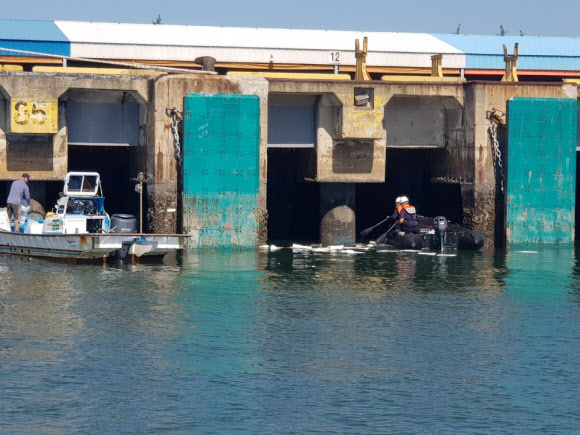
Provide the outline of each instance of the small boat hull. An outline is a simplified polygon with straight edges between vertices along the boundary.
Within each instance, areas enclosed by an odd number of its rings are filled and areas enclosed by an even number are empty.
[[[0,232],[0,252],[18,255],[37,257],[44,257],[66,259],[74,260],[79,259],[93,259],[102,258],[118,248],[118,244],[115,239],[111,239],[107,236],[97,235],[56,235],[34,234],[22,234],[10,232]]]
[[[445,234],[443,247],[449,249],[470,250],[475,251],[481,249],[484,244],[484,237],[478,232],[474,230],[463,229],[463,231],[451,231]],[[436,231],[430,230],[422,230],[421,235],[423,242],[423,247],[428,249],[435,250],[441,249],[441,237]]]
[[[404,233],[397,231],[387,239],[387,243],[396,247],[399,249],[412,249],[421,250],[423,247],[423,237],[418,234],[408,233]]]
[[[179,250],[183,248],[183,237],[176,235],[121,234],[117,233],[107,234],[28,234],[0,231],[0,252],[22,256],[54,258],[74,261],[79,260],[102,260],[114,252],[123,248],[124,243],[131,243],[129,250],[131,257],[159,258],[170,252]],[[146,250],[132,248],[137,243],[147,246]]]
[[[478,250],[482,248],[484,244],[484,238],[482,234],[476,231],[472,230],[468,230],[461,236],[458,242],[458,249],[465,250]]]
[[[126,257],[140,258],[144,259],[161,258],[170,252],[182,249],[183,247],[183,236],[173,235],[151,235],[133,235],[132,239],[123,241],[123,245],[129,248],[124,252],[120,252],[117,258],[122,259]],[[132,235],[128,235],[130,239]]]

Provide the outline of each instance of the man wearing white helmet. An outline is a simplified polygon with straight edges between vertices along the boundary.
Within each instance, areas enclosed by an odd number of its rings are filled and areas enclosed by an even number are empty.
[[[396,208],[394,212],[391,216],[391,219],[396,220],[399,225],[399,229],[407,233],[413,233],[417,234],[420,232],[418,223],[417,219],[417,215],[415,207],[409,204],[409,199],[404,195],[396,198]]]

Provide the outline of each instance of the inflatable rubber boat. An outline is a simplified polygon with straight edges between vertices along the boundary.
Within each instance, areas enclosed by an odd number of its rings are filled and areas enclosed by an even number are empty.
[[[423,249],[438,250],[449,249],[470,250],[475,251],[481,249],[484,244],[484,238],[482,234],[476,231],[456,224],[452,224],[443,216],[438,216],[434,218],[424,217],[418,217],[419,227],[420,231],[418,234],[408,233],[394,229],[383,235],[377,239],[377,243],[385,243],[396,247],[399,249],[414,249],[419,250]]]

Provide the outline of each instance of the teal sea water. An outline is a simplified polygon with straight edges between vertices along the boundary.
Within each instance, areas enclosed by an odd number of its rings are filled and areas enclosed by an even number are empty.
[[[222,252],[193,253],[152,265],[70,265],[6,256],[0,257],[0,433],[342,433],[580,433],[580,250],[543,248],[536,253],[493,251],[459,253],[456,257],[421,256],[411,253],[368,252],[357,255],[304,254],[283,250],[274,253]]]

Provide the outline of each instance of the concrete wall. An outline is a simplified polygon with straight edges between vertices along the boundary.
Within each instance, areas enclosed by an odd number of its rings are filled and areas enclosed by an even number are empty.
[[[304,94],[320,96],[317,111],[316,143],[317,157],[316,180],[320,182],[384,182],[385,164],[385,134],[382,126],[383,112],[381,107],[376,105],[376,97],[369,83],[343,82],[279,80],[270,80],[270,92],[282,94]],[[356,106],[354,97],[367,92],[370,98],[368,104]]]
[[[483,233],[487,240],[487,247],[503,240],[504,199],[501,193],[500,173],[496,173],[488,130],[490,112],[495,109],[505,113],[508,99],[514,97],[579,98],[575,84],[482,82],[454,83],[426,83],[404,82],[396,83],[358,82],[338,83],[298,82],[290,80],[270,80],[270,90],[279,93],[306,93],[323,95],[318,110],[317,161],[317,182],[383,182],[388,147],[408,147],[435,148],[432,167],[432,182],[460,183],[464,213],[464,223]],[[374,105],[361,109],[354,106],[353,96],[362,86],[372,89]],[[382,136],[378,138],[377,122],[382,117],[376,114],[378,109],[383,111]],[[499,126],[500,148],[506,144],[505,129]],[[349,141],[348,136],[358,136]]]
[[[317,182],[384,182],[388,146],[413,145],[424,147],[438,146],[443,148],[449,143],[463,142],[462,117],[463,87],[456,83],[329,82],[282,80],[270,79],[270,92],[296,94],[321,95],[317,111]],[[363,93],[369,96],[368,104],[359,106],[356,101]],[[408,110],[406,119],[393,123],[393,118]],[[416,138],[420,139],[410,144],[408,134],[411,130]],[[392,128],[394,137],[401,136],[390,143],[388,139],[391,133],[388,127]],[[410,101],[404,97],[415,97],[410,104],[401,106],[401,101]],[[389,106],[392,98],[397,102]],[[434,110],[434,104],[441,110]]]
[[[111,90],[120,91],[129,91],[137,93],[144,101],[148,101],[148,79],[144,77],[91,75],[87,74],[78,75],[29,73],[0,73],[0,180],[7,180],[19,178],[23,172],[29,172],[33,180],[62,180],[68,169],[68,151],[66,117],[62,105],[68,91],[74,89],[83,89],[97,94],[101,91]],[[59,100],[58,119],[58,132],[53,135],[46,135],[40,142],[36,142],[39,135],[19,135],[17,142],[22,142],[23,146],[12,146],[7,140],[10,123],[10,103],[14,99]]]
[[[183,98],[187,93],[250,94],[259,96],[261,113],[260,172],[260,189],[258,219],[260,244],[266,240],[267,126],[269,93],[318,96],[316,138],[316,181],[337,183],[384,182],[389,146],[401,147],[412,146],[435,148],[432,169],[433,182],[459,183],[461,187],[465,222],[486,235],[488,247],[502,238],[503,200],[499,187],[488,131],[490,110],[506,111],[506,101],[512,97],[579,98],[576,84],[481,82],[454,83],[306,81],[208,75],[163,75],[158,77],[76,74],[0,73],[0,181],[19,178],[23,171],[29,172],[34,180],[61,180],[68,169],[67,125],[62,106],[67,99],[100,100],[104,92],[130,92],[141,102],[140,123],[147,123],[146,133],[140,143],[148,150],[142,164],[148,175],[148,205],[149,231],[172,233],[179,229],[178,214],[171,210],[179,210],[180,173],[175,151],[171,120],[165,111],[174,106],[183,111]],[[59,100],[58,133],[49,136],[49,144],[26,142],[19,148],[9,149],[7,141],[10,100],[25,99]],[[500,145],[505,146],[505,138],[500,127]]]
[[[75,74],[0,73],[0,179],[9,180],[19,178],[24,171],[28,172],[35,181],[61,180],[69,169],[66,119],[63,104],[68,98],[81,101],[103,101],[103,94],[109,91],[132,92],[144,109],[140,110],[140,122],[149,124],[140,141],[140,145],[147,145],[146,157],[141,161],[148,176],[148,205],[149,231],[172,233],[177,232],[177,213],[172,211],[178,209],[178,181],[179,177],[171,124],[165,110],[174,106],[183,110],[183,96],[188,93],[229,93],[258,95],[261,100],[261,148],[260,157],[261,179],[258,220],[260,225],[260,241],[265,241],[266,235],[267,128],[267,105],[268,85],[266,80],[260,77],[228,77],[196,74],[188,75],[160,76],[155,79],[146,76]],[[12,98],[59,100],[59,120],[58,133],[47,137],[52,143],[52,151],[46,151],[46,144],[43,149],[46,155],[39,152],[43,144],[25,143],[20,147],[26,154],[15,156],[19,163],[14,164],[7,140],[9,121],[9,105]]]
[[[392,147],[403,148],[425,148],[429,147],[440,148],[457,145],[464,142],[463,128],[462,124],[463,106],[459,101],[454,98],[433,96],[393,96],[385,106],[384,128],[388,132],[386,145],[387,149]]]
[[[316,113],[315,108],[317,104],[318,97],[310,95],[269,94],[268,109],[268,148],[314,148],[316,141],[315,127]]]
[[[486,246],[492,246],[497,243],[502,244],[504,235],[504,200],[496,173],[491,143],[488,130],[490,123],[488,116],[495,109],[505,114],[507,107],[507,100],[513,97],[546,98],[577,98],[577,87],[571,84],[479,82],[470,82],[465,85],[465,143],[448,147],[439,163],[441,177],[447,176],[449,181],[459,182],[461,186],[465,224],[481,232],[486,238]],[[505,150],[506,143],[505,128],[499,127],[500,149]],[[500,196],[495,196],[498,191]]]

